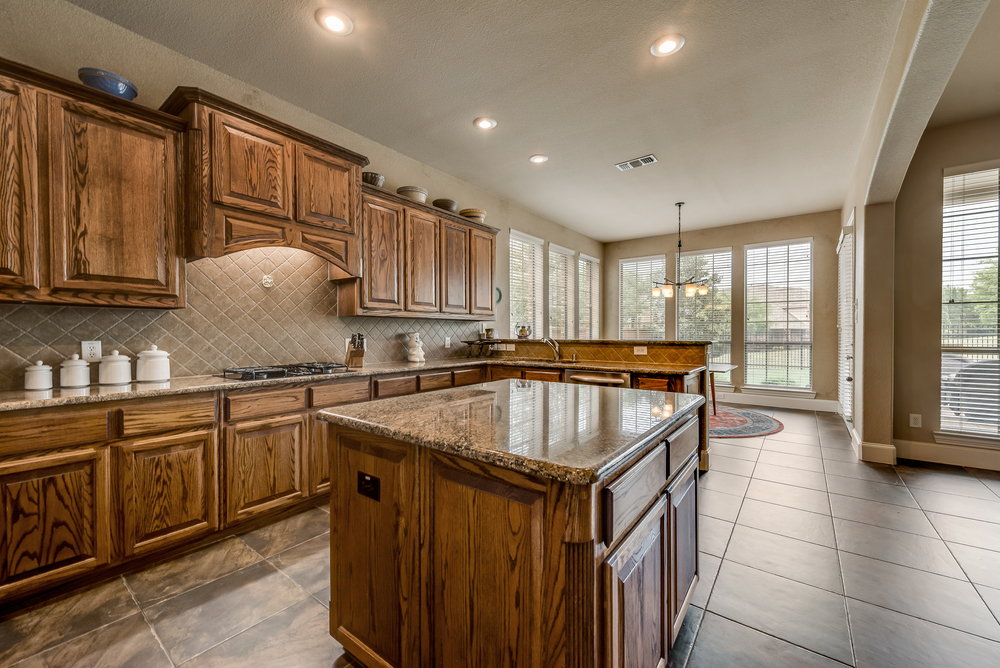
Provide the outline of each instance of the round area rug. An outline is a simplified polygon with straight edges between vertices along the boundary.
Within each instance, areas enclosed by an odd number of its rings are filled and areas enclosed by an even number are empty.
[[[710,415],[710,438],[741,438],[767,435],[779,432],[783,429],[782,423],[770,417],[758,412],[739,408],[718,406],[716,415]]]

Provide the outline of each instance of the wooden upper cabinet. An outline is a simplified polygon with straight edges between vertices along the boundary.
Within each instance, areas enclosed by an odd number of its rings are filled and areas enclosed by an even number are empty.
[[[403,310],[403,261],[402,252],[404,211],[402,206],[386,200],[366,195],[363,199],[363,217],[366,237],[365,242],[363,307],[367,309],[386,310]]]
[[[404,308],[408,311],[427,312],[438,312],[440,308],[440,285],[439,262],[440,255],[439,222],[438,218],[408,208],[405,212],[405,257],[404,274],[406,285]]]
[[[441,311],[445,313],[468,314],[470,310],[469,299],[470,228],[466,226],[446,220],[441,220]]]
[[[477,315],[494,316],[495,239],[495,235],[473,228],[470,233],[471,237],[471,262],[470,277],[471,313]]]
[[[238,118],[214,111],[211,116],[211,146],[212,192],[215,203],[286,219],[291,217],[293,168],[292,163],[292,142],[286,138]]]
[[[172,296],[182,305],[182,266],[179,261],[177,235],[180,222],[180,196],[178,171],[179,133],[92,105],[50,96],[49,130],[50,194],[51,200],[52,290],[85,291]]]
[[[357,198],[360,194],[360,166],[303,145],[296,145],[296,172],[297,178],[296,207],[296,217],[299,222],[352,234],[356,233],[359,215]]]
[[[39,287],[38,250],[39,221],[37,172],[38,146],[37,123],[37,90],[6,77],[0,77],[0,287],[10,288]]]

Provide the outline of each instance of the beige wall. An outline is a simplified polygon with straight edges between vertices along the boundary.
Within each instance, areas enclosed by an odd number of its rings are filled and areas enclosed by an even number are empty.
[[[919,144],[896,202],[895,267],[894,407],[893,418],[893,434],[896,439],[934,443],[932,431],[939,428],[940,404],[940,334],[941,318],[943,169],[1000,159],[1000,115],[988,118],[942,127],[926,132]],[[908,418],[911,413],[923,414],[923,428],[910,428]]]
[[[760,243],[811,237],[813,242],[813,389],[821,400],[837,400],[837,264],[836,247],[840,230],[840,211],[830,211],[687,232],[683,234],[684,251],[731,247],[733,251],[733,363],[741,366],[734,372],[733,381],[736,386],[743,384],[743,350],[739,342],[743,339],[744,307],[744,272],[742,260],[745,246]],[[676,233],[659,236],[605,244],[602,274],[602,338],[617,338],[619,305],[618,284],[619,259],[665,254],[669,276],[673,275],[677,242]],[[666,307],[674,300],[664,300],[667,311],[667,338],[673,338],[675,329],[672,309]]]
[[[177,85],[193,86],[205,89],[369,157],[371,162],[368,169],[385,175],[388,189],[409,184],[424,186],[430,193],[429,199],[445,197],[457,200],[461,207],[475,207],[487,210],[486,223],[501,229],[497,242],[497,283],[505,297],[497,308],[497,322],[502,333],[506,335],[509,322],[508,230],[513,228],[598,258],[602,256],[602,244],[531,212],[511,202],[419,162],[153,42],[62,0],[5,0],[0,6],[0,56],[73,80],[79,67],[94,66],[113,71],[133,81],[139,88],[138,104],[157,108]]]

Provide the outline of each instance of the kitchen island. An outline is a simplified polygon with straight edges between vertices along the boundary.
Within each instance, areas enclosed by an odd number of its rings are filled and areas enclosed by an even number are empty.
[[[331,490],[331,633],[365,666],[663,666],[698,581],[697,494],[700,395],[521,380],[506,380],[320,411],[319,418],[328,424]]]

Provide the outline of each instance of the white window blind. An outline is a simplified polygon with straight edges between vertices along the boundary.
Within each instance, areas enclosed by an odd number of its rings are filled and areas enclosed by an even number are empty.
[[[811,389],[811,295],[812,266],[811,257],[812,239],[751,247],[746,248],[746,312],[747,320],[745,334],[745,381],[747,385]]]
[[[516,335],[516,328],[521,325],[531,327],[531,338],[542,338],[544,334],[543,308],[544,304],[543,245],[542,240],[511,230],[510,237],[510,318],[511,336]]]
[[[677,313],[677,336],[678,340],[713,341],[710,363],[731,363],[732,319],[732,249],[723,249],[687,252],[681,254],[679,276],[686,278],[692,276],[697,280],[703,280],[709,293],[689,298],[684,295],[683,289],[675,293]],[[731,373],[716,374],[716,382],[731,383]]]
[[[665,274],[665,256],[655,256],[620,260],[619,319],[619,339],[665,339],[665,302],[663,298],[653,298],[652,293],[653,283],[663,281]]]
[[[549,307],[549,336],[556,339],[568,339],[574,337],[574,329],[576,318],[576,289],[573,268],[575,251],[549,243],[549,285],[548,289]]]
[[[578,273],[579,313],[577,338],[582,339],[600,339],[599,315],[600,311],[600,260],[581,254],[578,261]]]
[[[998,196],[1000,192],[1000,169],[991,169],[944,177],[943,245],[941,429],[993,436],[1000,434],[1000,344],[998,337],[1000,314],[998,307],[998,228]]]
[[[847,232],[842,238],[838,255],[838,393],[842,414],[845,420],[849,422],[853,421],[853,365],[854,334],[853,330],[854,318],[854,268],[853,261],[854,241],[852,232]]]

